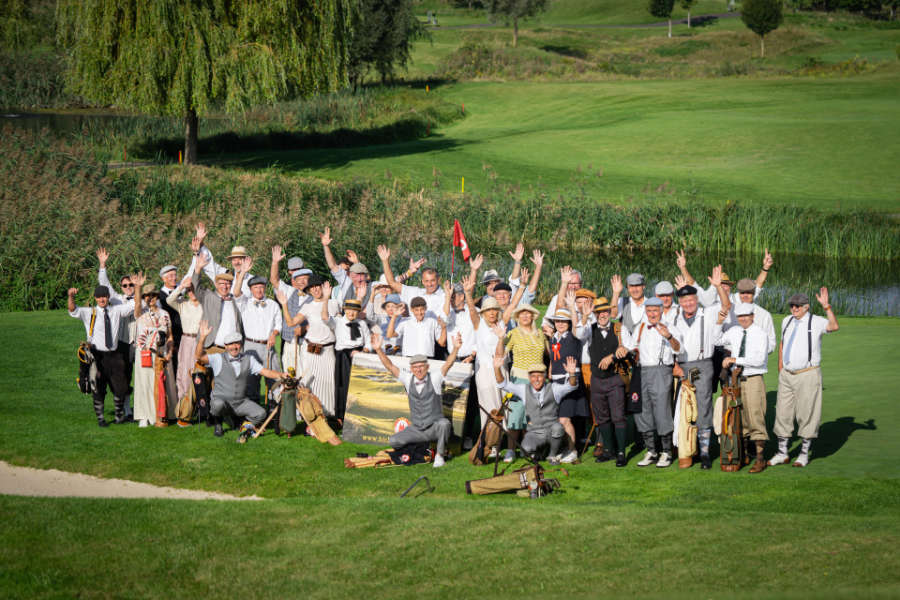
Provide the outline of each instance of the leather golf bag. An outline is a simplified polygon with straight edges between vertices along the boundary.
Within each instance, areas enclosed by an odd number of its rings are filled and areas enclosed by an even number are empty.
[[[298,408],[301,416],[308,426],[313,436],[319,441],[323,443],[327,443],[333,439],[340,441],[334,432],[328,424],[320,400],[307,388],[298,387],[293,390],[295,395]],[[282,416],[288,411],[286,405],[282,409]],[[284,402],[284,394],[290,392],[286,389],[282,396],[282,402]]]
[[[689,468],[693,463],[693,456],[698,452],[697,441],[697,433],[696,420],[698,415],[697,411],[696,388],[693,384],[694,378],[692,373],[690,382],[684,380],[681,384],[677,407],[678,427],[678,436],[677,440],[678,452],[678,462],[680,468]]]
[[[79,389],[83,394],[92,395],[96,389],[97,381],[99,375],[94,356],[89,344],[86,342],[81,342],[78,349],[77,354],[79,361],[79,374],[77,380]]]
[[[210,412],[210,378],[209,371],[198,363],[195,365],[191,375],[193,392],[193,396],[197,406],[197,414],[198,422],[210,422],[211,417]]]
[[[742,406],[739,377],[742,370],[739,366],[732,370],[729,381],[727,369],[723,369],[721,375],[723,394],[723,403],[720,442],[721,454],[720,459],[722,471],[738,471],[742,466],[744,453],[742,423],[741,417]]]
[[[483,465],[488,463],[491,448],[497,448],[498,453],[503,433],[502,423],[503,419],[503,412],[495,409],[491,411],[488,421],[483,428],[478,438],[476,443],[469,452],[469,460],[472,465]]]
[[[543,469],[538,465],[533,465],[525,468],[516,470],[511,473],[485,479],[466,481],[466,494],[484,495],[531,488],[534,484],[538,486],[543,478]]]
[[[394,464],[387,450],[381,450],[373,456],[366,455],[348,458],[344,459],[345,468],[369,468],[382,466],[389,466]]]

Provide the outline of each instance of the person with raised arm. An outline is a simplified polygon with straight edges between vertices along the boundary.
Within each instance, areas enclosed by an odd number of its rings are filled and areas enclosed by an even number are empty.
[[[199,269],[199,257],[204,257],[202,271],[214,282],[218,282],[217,276],[230,272],[227,268],[215,262],[213,255],[204,242],[208,233],[203,222],[197,224],[195,237],[192,241],[191,247],[194,254],[194,260],[191,266],[192,269]],[[238,270],[246,261],[250,260],[250,256],[245,247],[238,245],[233,247],[226,259],[230,261],[232,274]],[[246,284],[252,276],[251,275],[244,280],[242,293],[250,297],[250,291]],[[230,292],[236,296],[236,290],[233,279]]]
[[[368,313],[372,311],[370,305],[373,293],[373,287],[368,268],[359,259],[358,255],[352,250],[347,250],[346,255],[350,265],[347,270],[340,267],[335,260],[330,248],[332,241],[329,227],[326,227],[320,237],[325,258],[332,275],[337,282],[336,288],[337,292],[335,299],[342,305],[348,299],[356,299],[361,305],[361,318],[365,319]]]
[[[559,308],[551,318],[554,329],[549,339],[550,356],[548,378],[555,383],[563,383],[567,378],[564,366],[570,356],[575,358],[580,365],[583,350],[581,341],[575,336],[573,315],[576,311],[574,292],[568,292],[565,298],[567,308]],[[573,419],[588,417],[585,386],[580,371],[577,375],[578,384],[575,390],[563,397],[559,404],[559,419],[566,433],[567,451],[560,460],[564,463],[574,463],[579,455],[576,449],[577,438]]]
[[[442,389],[443,381],[456,359],[456,350],[461,344],[461,339],[457,339],[452,350],[439,371],[429,369],[428,359],[422,354],[409,357],[409,370],[397,368],[381,348],[382,342],[378,333],[373,333],[371,343],[383,365],[404,387],[408,395],[411,425],[389,437],[389,444],[395,449],[408,444],[435,442],[436,448],[433,466],[439,468],[445,464],[446,447],[451,431],[451,423],[443,414]]]
[[[698,286],[698,299],[702,306],[710,306],[718,302],[718,291],[711,285],[705,289],[699,286],[687,268],[686,254],[684,250],[676,251],[676,264],[686,284]],[[753,300],[758,296],[765,283],[769,271],[775,262],[767,247],[764,252],[761,269],[754,282]],[[735,283],[723,272],[723,285],[726,293],[731,301],[732,306],[738,305],[741,301],[737,294],[732,293],[732,287]]]
[[[423,287],[407,286],[396,279],[389,264],[391,253],[389,248],[383,245],[378,245],[377,250],[387,283],[395,293],[399,294],[404,302],[409,304],[414,297],[421,297],[426,303],[426,315],[435,318],[440,315],[444,300],[444,292],[441,288],[437,272],[434,268],[428,267],[423,270],[421,277]],[[409,268],[405,274],[408,278],[425,263],[425,258],[417,260],[410,259]]]
[[[186,276],[165,299],[165,303],[176,311],[179,316],[182,329],[181,343],[178,348],[178,357],[176,371],[176,386],[178,398],[183,398],[191,393],[193,387],[192,374],[195,363],[195,353],[199,331],[199,324],[203,317],[202,305],[193,290],[190,277]]]
[[[208,257],[200,252],[195,258],[195,270],[191,279],[191,285],[203,308],[203,318],[211,327],[211,334],[205,338],[205,350],[211,354],[225,352],[225,339],[230,333],[237,332],[243,340],[243,327],[240,313],[231,291],[234,280],[234,276],[230,273],[224,272],[217,274],[214,279],[215,291],[200,285],[200,274],[207,264]]]
[[[272,248],[272,264],[270,270],[270,278],[273,282],[277,281],[276,296],[282,308],[282,312],[292,317],[296,317],[302,306],[308,302],[312,301],[312,297],[306,293],[309,278],[312,273],[310,269],[304,267],[298,256],[288,260],[288,269],[291,277],[289,285],[279,279],[279,272],[278,265],[285,256],[282,251],[282,247],[277,245]],[[299,372],[299,358],[306,330],[305,325],[288,326],[286,318],[282,317],[280,332],[282,341],[281,354],[282,368],[287,369],[292,368]]]
[[[265,296],[267,281],[263,276],[253,276],[248,283],[252,297],[248,297],[241,293],[244,279],[252,267],[252,260],[245,262],[236,273],[237,285],[233,286],[239,291],[235,298],[241,317],[244,330],[244,351],[268,368],[278,371],[282,370],[280,358],[274,347],[276,338],[280,332],[282,323],[281,310],[279,304]],[[248,386],[247,394],[250,399],[258,403],[262,403],[260,395],[260,379],[258,375],[251,374],[248,378]],[[273,398],[275,380],[267,380],[268,396],[266,402]]]
[[[778,453],[769,460],[769,465],[783,464],[788,461],[788,445],[796,423],[798,436],[802,439],[801,451],[792,466],[802,468],[808,464],[812,441],[817,438],[821,415],[822,396],[821,345],[823,335],[840,330],[838,322],[829,300],[828,288],[821,287],[816,298],[823,308],[827,318],[811,314],[808,296],[799,292],[788,299],[791,315],[784,318],[781,327],[781,342],[779,346],[779,373],[775,423],[773,430],[778,439]]]

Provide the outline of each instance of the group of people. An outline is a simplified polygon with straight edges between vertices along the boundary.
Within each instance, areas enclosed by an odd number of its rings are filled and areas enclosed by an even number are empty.
[[[409,397],[411,425],[391,438],[390,444],[436,443],[435,467],[443,464],[452,428],[441,403],[443,378],[455,362],[473,364],[467,431],[459,432],[465,449],[477,437],[482,416],[502,415],[506,450],[492,447],[491,454],[511,463],[520,452],[532,458],[546,455],[551,463],[575,463],[586,422],[600,431],[595,460],[626,466],[627,415],[634,412],[635,442],[646,450],[637,466],[668,467],[673,461],[673,385],[689,376],[696,391],[696,440],[701,468],[710,469],[714,394],[722,371],[739,373],[746,456],[753,457],[752,474],[789,461],[788,448],[795,426],[802,441],[794,466],[805,467],[819,426],[822,400],[821,338],[839,327],[824,286],[816,296],[828,318],[812,315],[808,296],[798,293],[788,300],[791,315],[782,320],[778,342],[771,313],[754,303],[774,262],[767,250],[757,278],[733,280],[717,265],[703,285],[689,273],[684,252],[677,253],[675,278],[655,284],[652,296],[641,273],[611,277],[609,299],[586,288],[580,272],[565,265],[560,271],[560,286],[543,317],[532,305],[544,266],[544,255],[535,249],[527,267],[522,243],[509,253],[515,265],[505,281],[495,269],[480,273],[484,257],[474,255],[459,282],[453,285],[421,260],[411,260],[402,275],[392,272],[390,248],[378,246],[381,275],[375,279],[353,250],[336,259],[328,228],[319,236],[330,278],[314,273],[299,256],[287,258],[287,280],[281,280],[282,247],[273,247],[269,278],[252,273],[254,262],[244,247],[235,246],[227,257],[230,268],[216,262],[206,244],[207,229],[200,223],[191,244],[191,264],[182,276],[175,264],[162,267],[159,288],[140,273],[121,277],[116,291],[106,270],[107,250],[98,249],[99,271],[94,306],[75,306],[76,288],[68,289],[69,315],[82,320],[96,367],[92,401],[99,425],[105,428],[104,403],[108,387],[113,395],[116,425],[136,420],[140,427],[193,424],[176,412],[180,400],[196,399],[194,381],[212,381],[208,405],[198,412],[223,436],[222,418],[229,413],[258,428],[276,401],[278,381],[294,375],[319,399],[324,412],[339,429],[343,423],[354,354],[376,352],[385,368],[401,382]],[[777,452],[766,461],[766,373],[769,354],[777,350],[779,374],[774,434],[778,439]],[[398,368],[391,356],[407,356],[409,368]],[[445,361],[439,370],[428,368],[430,358]],[[420,272],[421,288],[406,283]]]

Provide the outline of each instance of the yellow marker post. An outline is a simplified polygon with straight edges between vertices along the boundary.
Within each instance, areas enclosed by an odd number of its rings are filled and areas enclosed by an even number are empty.
[[[464,194],[464,177],[461,177],[461,193]]]
[[[182,164],[182,152],[183,151],[179,150],[178,155],[178,163],[181,164]]]
[[[426,85],[426,90],[424,91],[429,92],[430,90],[430,89],[429,85]]]

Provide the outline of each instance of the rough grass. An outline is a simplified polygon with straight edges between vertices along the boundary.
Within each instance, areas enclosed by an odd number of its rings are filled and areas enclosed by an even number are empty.
[[[898,379],[889,358],[900,330],[895,319],[841,319],[842,330],[824,339],[825,393],[821,434],[808,469],[772,468],[761,474],[642,469],[589,463],[572,466],[569,478],[562,477],[564,492],[539,501],[502,497],[472,498],[463,495],[463,481],[490,473],[455,459],[440,471],[424,466],[355,471],[343,469],[341,459],[370,446],[325,447],[310,439],[277,439],[269,435],[241,447],[231,433],[218,440],[207,430],[138,430],[134,425],[100,431],[94,423],[89,400],[75,391],[75,346],[83,331],[79,323],[60,312],[0,315],[0,342],[17,350],[0,356],[0,376],[6,388],[0,406],[28,435],[6,436],[0,444],[0,458],[9,462],[171,485],[277,498],[259,503],[0,498],[0,555],[3,596],[115,596],[125,589],[138,598],[177,595],[233,597],[238,585],[260,597],[283,597],[287,590],[301,590],[306,597],[442,597],[552,595],[710,596],[722,591],[721,572],[729,572],[727,588],[737,597],[890,597],[900,593],[897,558],[883,549],[898,544],[898,420],[892,395]],[[402,500],[398,494],[423,473],[436,487],[434,494]],[[864,346],[869,356],[864,379],[851,366]],[[763,578],[748,562],[770,561]],[[774,374],[766,377],[772,405]],[[502,569],[490,557],[502,557]]]

